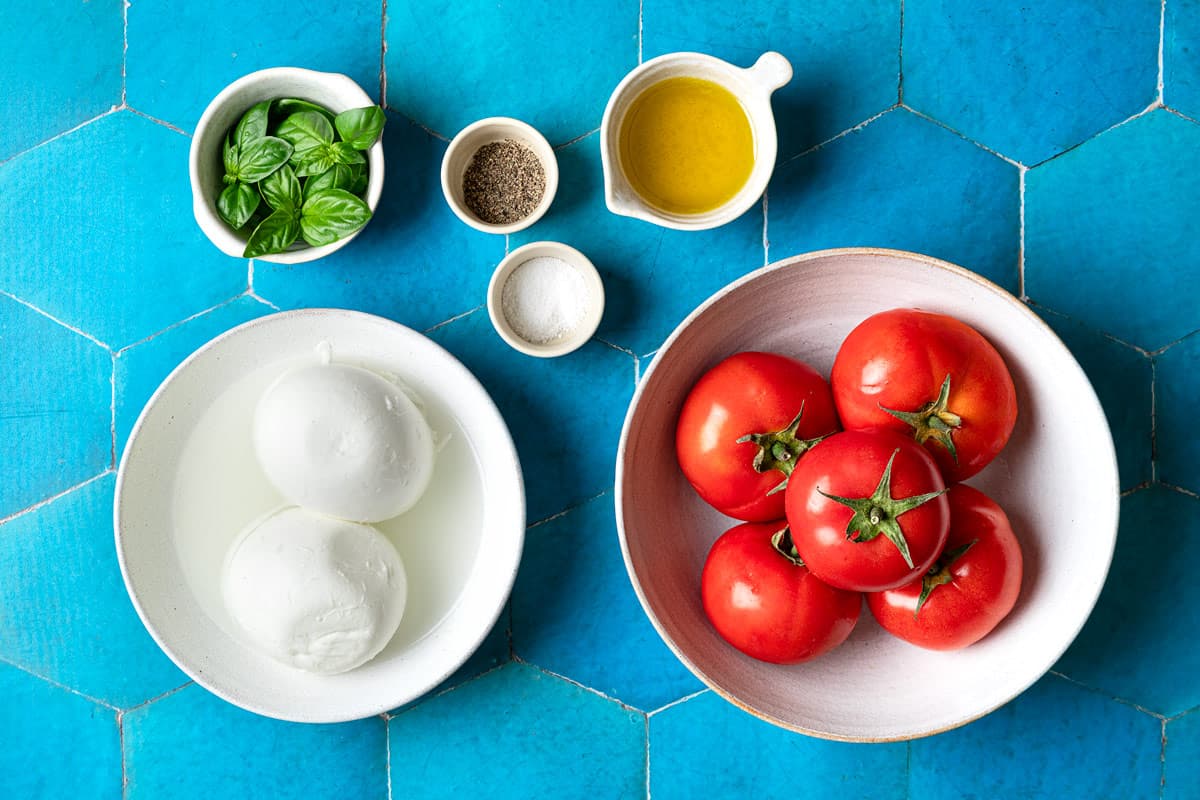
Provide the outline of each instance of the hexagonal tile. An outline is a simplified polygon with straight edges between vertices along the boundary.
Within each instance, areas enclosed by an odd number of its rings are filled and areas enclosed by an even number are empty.
[[[835,742],[798,735],[761,721],[709,691],[649,716],[650,794],[655,798],[817,796],[822,787],[837,787],[836,795],[864,799],[905,797],[908,752],[905,743],[863,744]]]
[[[616,533],[611,494],[606,494],[528,531],[526,549],[513,594],[513,648],[519,657],[646,711],[659,708],[703,687],[700,682],[673,655],[650,624],[630,586]]]
[[[1110,574],[1092,616],[1055,669],[1087,685],[1167,716],[1200,705],[1200,686],[1192,679],[1200,658],[1200,641],[1193,634],[1200,625],[1200,591],[1192,566],[1200,557],[1200,500],[1156,485],[1122,499],[1120,530]]]
[[[1121,488],[1127,490],[1152,480],[1153,370],[1150,359],[1135,349],[1091,330],[1082,324],[1061,315],[1042,309],[1036,309],[1069,348],[1086,373],[1094,388],[1107,417],[1116,448]],[[1061,419],[1058,424],[1068,424]]]
[[[1045,4],[966,4],[943,0],[905,0],[903,46],[903,97],[906,104],[947,124],[972,139],[1024,164],[1037,164],[1146,108],[1157,96],[1160,1],[1140,0],[1108,4],[1074,0]]]
[[[794,75],[790,83],[775,93],[773,100],[779,137],[779,156],[782,161],[849,128],[898,102],[900,11],[895,0],[822,0],[793,6],[762,0],[741,3],[734,0],[701,4],[676,0],[643,0],[643,56],[647,59],[673,51],[702,51],[743,67],[751,65],[766,50],[778,50],[792,63]]]
[[[485,303],[486,291],[493,269],[504,256],[504,237],[480,233],[461,222],[448,208],[440,192],[440,162],[447,146],[397,115],[389,113],[383,139],[387,166],[383,194],[375,217],[355,240],[338,252],[319,261],[291,266],[254,262],[254,292],[283,308],[310,307],[348,307],[389,317],[420,331]]]
[[[1019,233],[1019,170],[949,131],[900,108],[815,151],[780,166],[768,190],[768,232],[771,261],[810,250],[847,246],[873,246],[912,250],[942,258],[978,272],[1013,292],[1017,290]]]
[[[177,321],[237,295],[246,288],[246,267],[243,261],[225,256],[207,241],[192,218],[190,188],[184,178],[189,140],[130,112],[111,114],[0,166],[0,218],[21,222],[0,227],[0,287],[95,337],[115,349],[145,337]]]
[[[1165,729],[1163,800],[1171,800],[1200,797],[1200,771],[1195,766],[1200,763],[1200,713],[1194,712],[1180,718],[1167,721]]]
[[[120,799],[122,776],[120,733],[115,712],[0,662],[0,692],[6,700],[0,706],[0,739],[6,743],[0,750],[0,783],[7,797],[23,798],[79,797]],[[64,769],[64,756],[70,753],[70,769]]]
[[[115,480],[110,474],[0,526],[0,574],[8,576],[0,585],[0,658],[120,708],[130,707],[188,681],[158,649],[139,621],[124,588],[113,544],[112,503]]]
[[[494,3],[443,1],[393,4],[389,7],[386,34],[387,105],[449,138],[472,121],[491,116],[514,116],[534,126],[556,145],[598,128],[609,95],[626,72],[638,64],[639,3],[635,0],[607,3],[572,0],[546,4],[528,0]]]
[[[615,445],[633,387],[633,358],[594,340],[569,356],[553,359],[532,358],[512,350],[493,329],[486,311],[480,310],[433,330],[429,336],[464,362],[486,388],[504,416],[515,441],[525,479],[527,519],[530,524],[579,503],[612,486],[615,467]]]
[[[6,442],[7,458],[20,467],[7,470],[0,486],[0,520],[94,476],[109,468],[112,458],[111,417],[111,354],[101,347],[18,302],[0,294],[0,352],[11,376],[0,404],[0,439]]]
[[[560,182],[557,198],[546,217],[529,230],[510,236],[512,246],[543,239],[560,240],[578,248],[596,265],[605,283],[606,311],[597,334],[603,339],[639,354],[655,350],[679,322],[698,304],[729,282],[763,265],[763,222],[761,205],[756,205],[735,221],[709,231],[675,231],[610,213],[604,204],[598,134],[559,150]]]
[[[1166,2],[1164,12],[1163,47],[1163,100],[1167,105],[1193,117],[1200,116],[1200,6],[1187,2]]]
[[[1025,292],[1037,302],[1127,342],[1153,351],[1200,327],[1193,299],[1200,294],[1200,272],[1191,267],[1200,262],[1200,240],[1191,235],[1192,213],[1200,202],[1200,183],[1193,178],[1200,167],[1200,127],[1163,110],[1155,111],[1125,124],[1048,163],[1027,172],[1025,202]]]
[[[284,722],[256,715],[229,704],[193,684],[169,696],[132,711],[124,716],[128,798],[180,797],[185,798],[233,797],[387,798],[385,721],[379,716],[348,723],[319,725]]]
[[[557,798],[638,797],[645,792],[645,718],[640,714],[526,665],[512,663],[392,718],[389,723],[391,797],[454,798],[484,794],[499,798],[553,797]]]
[[[1200,464],[1196,456],[1200,449],[1200,434],[1195,423],[1195,404],[1200,385],[1200,336],[1191,336],[1155,358],[1156,440],[1157,473],[1159,480],[1200,493]]]
[[[1011,702],[982,719],[955,730],[911,743],[909,795],[932,800],[999,797],[1092,797],[1157,798],[1160,780],[1161,720],[1050,675]]]
[[[84,3],[47,4],[35,13],[20,15],[14,10],[0,29],[0,48],[5,54],[4,106],[0,113],[0,162],[92,118],[122,103],[123,4],[122,0],[96,0]]]
[[[138,0],[130,5],[128,16],[127,101],[133,107],[191,132],[207,104],[230,82],[256,70],[279,66],[295,66],[350,75],[373,99],[379,96],[382,10],[380,0],[348,0],[337,4],[336,9],[313,0],[274,0],[230,6],[210,0],[177,4],[162,0]]]

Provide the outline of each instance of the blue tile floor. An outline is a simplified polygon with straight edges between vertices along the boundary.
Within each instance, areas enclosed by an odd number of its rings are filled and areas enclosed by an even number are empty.
[[[0,797],[11,798],[302,797],[864,797],[1200,798],[1200,642],[1192,555],[1200,556],[1200,439],[1194,420],[1200,348],[1200,4],[1183,0],[1018,5],[940,0],[819,0],[807,4],[672,0],[452,2],[250,0],[235,7],[209,2],[0,0],[7,80],[0,115],[0,467]],[[677,662],[644,617],[624,573],[611,506],[618,428],[641,371],[678,320],[720,286],[766,263],[815,248],[879,245],[931,253],[979,272],[1024,298],[1062,336],[1092,380],[1114,430],[1123,494],[1119,540],[1109,581],[1092,618],[1052,673],[997,712],[959,729],[912,742],[875,745],[824,742],[771,727],[718,698]],[[240,323],[276,310],[315,306],[364,309],[426,332],[478,375],[509,423],[525,469],[529,526],[525,556],[507,609],[474,658],[433,693],[390,714],[340,725],[302,726],[250,715],[194,686],[152,643],[126,596],[111,538],[114,472],[137,413],[162,378],[197,345]],[[281,64],[347,73],[388,108],[385,193],[376,218],[353,244],[321,262],[289,266],[227,258],[210,245],[192,221],[186,166],[190,135],[212,95],[241,74]],[[700,50],[746,65],[770,47],[790,57],[796,76],[777,96],[779,167],[763,201],[730,225],[703,233],[675,233],[605,211],[597,128],[610,90],[633,65],[669,51]],[[603,275],[610,304],[595,339],[570,357],[542,362],[514,353],[491,332],[483,297],[493,266],[512,248],[537,239],[562,239],[589,254]],[[516,115],[540,127],[557,147],[562,183],[552,211],[533,228],[507,238],[464,227],[444,205],[437,176],[449,136],[486,115]]]

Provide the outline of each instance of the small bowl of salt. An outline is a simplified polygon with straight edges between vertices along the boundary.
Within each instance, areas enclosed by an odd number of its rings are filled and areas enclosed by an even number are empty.
[[[503,340],[519,352],[538,357],[557,357],[576,350],[589,340],[599,325],[604,309],[604,288],[599,274],[589,259],[576,249],[558,242],[542,241],[527,244],[511,252],[499,263],[490,281],[487,296],[488,312],[494,327]]]

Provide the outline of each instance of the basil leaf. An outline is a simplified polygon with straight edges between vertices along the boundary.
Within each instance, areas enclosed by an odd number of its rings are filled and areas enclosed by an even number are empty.
[[[236,177],[238,168],[237,164],[238,154],[238,147],[231,145],[230,138],[228,133],[224,141],[222,151],[222,157],[224,169],[227,176],[232,177]]]
[[[258,186],[263,198],[274,211],[287,211],[293,213],[298,211],[303,201],[303,195],[299,181],[291,167],[286,164],[261,181]]]
[[[348,165],[361,163],[365,163],[365,158],[362,153],[351,147],[348,143],[342,142],[337,142],[330,146],[330,154],[336,163]]]
[[[258,183],[287,162],[292,154],[292,146],[285,140],[267,135],[249,142],[239,154],[239,179],[246,183]]]
[[[385,125],[386,117],[382,109],[378,106],[372,106],[347,110],[337,115],[334,121],[335,126],[343,141],[357,150],[365,150],[371,147],[379,137]]]
[[[287,98],[276,101],[275,106],[275,111],[285,116],[302,111],[314,112],[319,113],[327,118],[330,123],[334,122],[335,116],[332,112],[321,106],[311,102],[300,99],[292,98]]]
[[[253,187],[241,182],[236,182],[225,187],[217,198],[217,208],[219,216],[235,230],[242,228],[247,222],[259,205],[259,196]]]
[[[248,239],[243,257],[252,258],[286,251],[298,238],[300,231],[300,219],[295,213],[286,211],[275,211],[259,224]]]
[[[303,177],[319,175],[329,170],[336,162],[333,155],[332,145],[323,145],[308,152],[296,167],[296,174]]]
[[[368,172],[365,165],[357,165],[351,168],[357,170],[348,191],[356,195],[361,196],[365,193],[369,181]]]
[[[267,99],[251,107],[243,116],[237,125],[235,135],[236,144],[243,148],[252,141],[266,136],[270,109],[272,101]]]
[[[276,132],[277,136],[289,142],[293,146],[292,166],[298,166],[308,160],[310,155],[319,148],[334,143],[334,130],[328,119],[318,112],[303,111],[289,115],[280,125]]]
[[[308,178],[304,186],[304,196],[306,200],[315,193],[322,190],[336,188],[349,190],[355,178],[353,167],[342,164],[334,164],[329,170],[316,176]]]
[[[300,219],[301,235],[310,245],[319,246],[333,242],[361,229],[371,217],[371,211],[364,201],[342,189],[325,189],[316,192],[307,199],[302,208]]]

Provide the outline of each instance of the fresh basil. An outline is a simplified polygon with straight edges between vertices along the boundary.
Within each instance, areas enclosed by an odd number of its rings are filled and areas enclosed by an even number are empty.
[[[241,181],[247,183],[257,183],[287,163],[293,151],[292,147],[286,140],[268,135],[249,142],[240,152],[238,159],[238,176]]]
[[[330,169],[318,175],[308,178],[304,185],[304,195],[306,199],[315,193],[324,189],[336,188],[350,190],[357,176],[354,171],[354,167],[342,164],[334,164]]]
[[[313,153],[322,147],[332,144],[334,140],[334,128],[326,117],[316,112],[302,111],[290,115],[280,125],[276,132],[277,136],[289,142],[293,148],[292,161],[294,167],[309,162]]]
[[[359,150],[355,149],[345,142],[338,142],[331,145],[329,149],[330,155],[336,163],[347,165],[365,163],[365,158]]]
[[[277,113],[285,117],[291,114],[302,111],[315,112],[320,114],[326,117],[330,123],[334,122],[335,116],[332,112],[314,103],[300,99],[292,98],[286,98],[276,101],[274,109]]]
[[[369,107],[352,109],[339,113],[334,120],[334,124],[343,142],[357,150],[365,150],[371,147],[379,137],[385,125],[386,116],[379,106],[367,106]]]
[[[238,154],[238,148],[231,144],[229,135],[227,135],[224,140],[222,152],[222,159],[225,172],[227,177],[232,178],[236,178],[238,168],[237,164]]]
[[[248,110],[237,124],[234,136],[235,142],[239,147],[244,149],[248,143],[267,135],[269,115],[272,101],[267,100],[256,104]]]
[[[273,211],[285,211],[296,213],[303,203],[303,194],[301,186],[292,168],[285,164],[258,184],[263,198]]]
[[[218,196],[217,207],[219,216],[235,230],[242,228],[252,216],[259,204],[259,194],[253,187],[239,181],[226,186]]]
[[[301,235],[308,244],[318,246],[331,243],[361,229],[371,217],[371,211],[364,201],[347,191],[340,189],[325,189],[314,193],[305,200],[300,217]]]
[[[351,170],[358,170],[354,174],[354,178],[348,190],[352,193],[359,196],[363,196],[368,186],[368,175],[364,164],[362,165],[355,165]]]
[[[248,239],[243,256],[249,258],[283,252],[296,241],[300,233],[301,221],[297,215],[288,211],[275,211],[259,224]]]
[[[336,162],[330,145],[324,145],[311,151],[307,155],[296,167],[297,176],[307,177],[322,174],[330,169]]]

